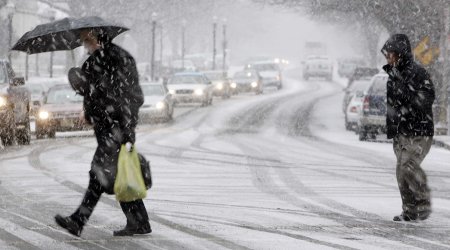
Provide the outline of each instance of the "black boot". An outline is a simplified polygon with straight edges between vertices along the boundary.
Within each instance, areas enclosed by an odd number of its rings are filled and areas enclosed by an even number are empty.
[[[113,233],[114,236],[132,236],[136,234],[147,234],[152,232],[152,230],[149,222],[147,221],[144,225],[140,225],[136,226],[137,225],[131,225],[127,224],[125,228],[121,230],[115,231]]]
[[[56,223],[60,226],[65,229],[70,233],[75,236],[80,237],[81,233],[83,229],[83,226],[78,222],[69,216],[68,217],[64,217],[60,215],[56,215],[55,218]]]

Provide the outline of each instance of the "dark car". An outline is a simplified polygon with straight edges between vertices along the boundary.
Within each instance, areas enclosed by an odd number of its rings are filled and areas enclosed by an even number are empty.
[[[36,135],[37,139],[41,139],[46,135],[51,138],[55,138],[55,131],[70,131],[81,130],[89,128],[89,125],[85,123],[83,111],[83,97],[76,94],[68,84],[62,84],[60,85],[56,85],[48,90],[47,94],[44,100],[44,104],[40,107],[36,121]]]
[[[279,90],[283,87],[281,70],[279,64],[273,60],[269,61],[260,61],[251,63],[246,65],[245,69],[250,69],[254,70],[258,72],[262,80],[263,87],[275,87]]]
[[[29,90],[24,86],[25,82],[24,77],[16,77],[14,72],[10,64],[7,60],[0,60],[0,138],[4,146],[12,145],[16,142],[19,144],[29,144],[31,136],[30,121],[30,105],[31,95]]]
[[[253,70],[246,70],[242,71],[239,71],[234,74],[233,79],[231,85],[230,84],[233,94],[236,94],[246,92],[253,92],[256,94],[262,94],[263,92],[263,82],[262,78],[257,71]]]
[[[203,73],[205,74],[207,78],[211,81],[214,86],[213,93],[214,96],[219,96],[223,98],[223,99],[230,98],[231,92],[229,79],[226,76],[226,72],[220,71],[204,71]]]
[[[363,106],[362,111],[358,125],[359,140],[363,141],[369,139],[376,139],[377,135],[381,133],[386,133],[386,114],[387,110],[386,93],[386,86],[388,79],[388,75],[384,73],[380,73],[373,77],[370,86],[366,91],[366,93],[363,99]]]

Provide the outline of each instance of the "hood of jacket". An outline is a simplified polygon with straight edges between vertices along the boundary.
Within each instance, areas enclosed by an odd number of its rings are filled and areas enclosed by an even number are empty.
[[[389,52],[393,52],[399,55],[399,62],[397,67],[400,71],[408,65],[413,62],[413,58],[411,46],[410,42],[406,34],[395,34],[390,36],[383,46],[381,51],[385,56]],[[384,65],[386,66],[382,68],[391,75],[393,73],[389,72],[393,67],[389,65]]]

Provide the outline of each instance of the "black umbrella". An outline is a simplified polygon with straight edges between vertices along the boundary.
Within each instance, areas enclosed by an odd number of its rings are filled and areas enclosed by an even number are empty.
[[[89,28],[93,28],[97,29],[104,34],[110,39],[112,39],[124,31],[129,29],[121,25],[108,22],[99,17],[91,16],[92,17],[72,18],[66,18],[52,22],[36,26],[34,29],[24,34],[12,48],[12,50],[16,50],[25,52],[29,54],[63,50],[70,50],[78,47],[82,45],[81,41],[79,39],[81,30]]]

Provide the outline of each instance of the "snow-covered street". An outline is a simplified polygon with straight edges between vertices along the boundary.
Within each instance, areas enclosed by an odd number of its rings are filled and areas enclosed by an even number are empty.
[[[360,142],[354,133],[345,130],[343,114],[341,108],[342,86],[337,83],[320,80],[301,81],[300,71],[295,68],[286,72],[285,85],[281,91],[266,90],[264,95],[258,96],[247,94],[239,95],[228,100],[214,99],[214,105],[205,108],[183,107],[184,112],[175,113],[175,120],[168,124],[144,125],[138,128],[137,147],[151,162],[154,184],[145,201],[153,231],[150,235],[118,238],[112,236],[112,230],[122,228],[126,220],[114,196],[103,196],[79,239],[56,226],[53,216],[58,213],[68,215],[76,209],[87,186],[90,164],[96,145],[95,137],[60,136],[55,140],[33,140],[30,146],[6,148],[0,155],[1,178],[0,193],[0,249],[295,249],[450,249],[450,180],[450,152],[434,146],[422,165],[427,172],[432,193],[433,213],[427,221],[408,223],[394,223],[392,217],[401,213],[401,202],[395,175],[395,157],[391,144],[385,140],[374,142]]]

